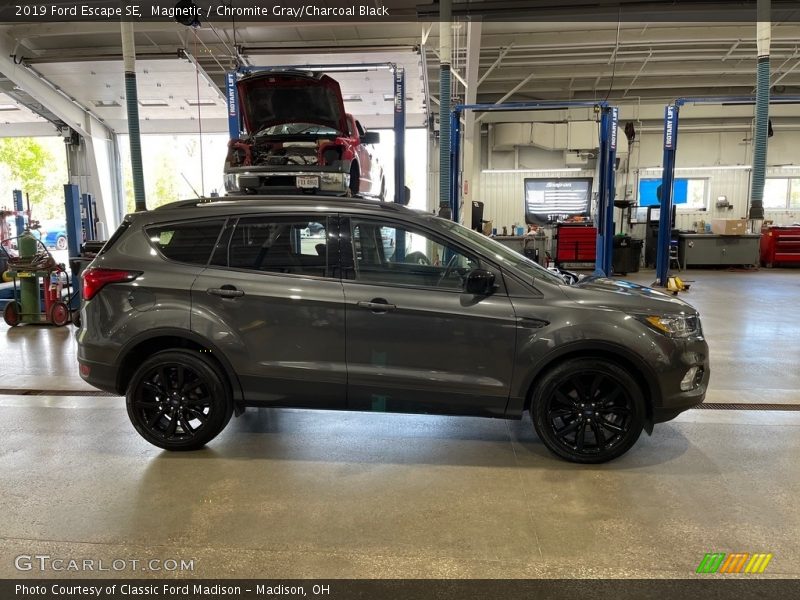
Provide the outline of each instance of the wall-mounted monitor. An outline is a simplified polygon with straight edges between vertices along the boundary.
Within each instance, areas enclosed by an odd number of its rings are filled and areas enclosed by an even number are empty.
[[[574,216],[589,216],[592,185],[592,178],[526,178],[524,182],[525,196],[525,215],[526,223],[544,224],[556,222]]]

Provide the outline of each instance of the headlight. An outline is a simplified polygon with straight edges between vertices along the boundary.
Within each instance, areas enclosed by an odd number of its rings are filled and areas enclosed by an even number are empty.
[[[664,315],[646,315],[633,315],[638,319],[650,327],[669,337],[680,338],[689,337],[693,335],[700,334],[701,331],[699,318],[695,315],[674,314]]]

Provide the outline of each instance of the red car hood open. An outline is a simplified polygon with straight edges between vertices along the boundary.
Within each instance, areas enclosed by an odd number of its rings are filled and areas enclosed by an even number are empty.
[[[271,126],[289,123],[310,123],[334,129],[344,135],[349,135],[345,111],[339,84],[329,76],[321,74],[273,72],[250,75],[240,80],[237,85],[240,105],[246,129],[251,135]]]

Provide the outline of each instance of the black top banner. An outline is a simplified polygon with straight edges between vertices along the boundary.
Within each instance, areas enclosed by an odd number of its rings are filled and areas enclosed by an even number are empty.
[[[363,23],[434,21],[441,19],[438,1],[412,0],[88,0],[12,1],[0,5],[0,22],[13,23],[98,22],[113,20],[164,22],[177,21],[190,26],[235,21],[253,22],[312,23],[337,22]],[[756,0],[453,0],[452,17],[455,21],[467,20],[531,22],[544,21],[573,22],[706,22],[727,23],[756,22]],[[800,22],[800,4],[795,0],[772,0],[771,22]]]

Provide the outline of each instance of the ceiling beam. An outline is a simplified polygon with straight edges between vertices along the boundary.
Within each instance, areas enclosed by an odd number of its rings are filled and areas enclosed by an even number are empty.
[[[34,69],[24,64],[17,64],[12,57],[16,53],[17,43],[5,33],[0,33],[0,70],[10,81],[39,102],[48,110],[67,125],[82,135],[91,137],[100,135],[104,138],[109,138],[111,132],[103,121],[65,92],[49,81]]]

